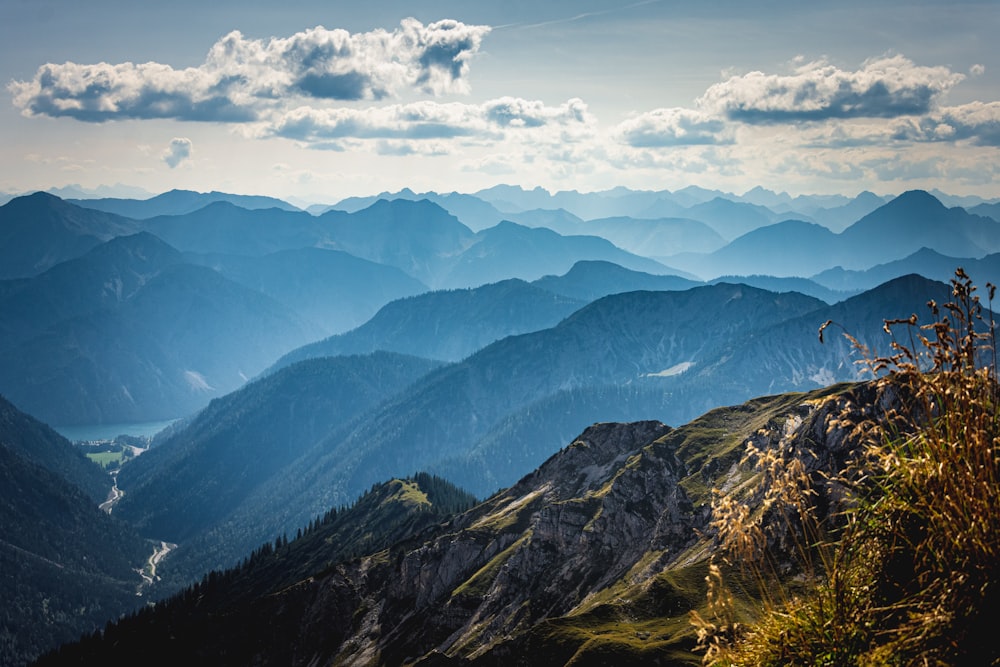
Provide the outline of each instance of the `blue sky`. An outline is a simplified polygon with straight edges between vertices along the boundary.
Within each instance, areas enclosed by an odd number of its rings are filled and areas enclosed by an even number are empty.
[[[584,1],[483,3],[479,2],[201,2],[141,3],[130,0],[4,0],[0,5],[0,76],[4,83],[0,117],[0,192],[16,193],[74,184],[121,195],[136,187],[154,193],[176,188],[262,194],[315,202],[400,189],[470,192],[499,183],[590,191],[621,186],[664,190],[696,185],[741,193],[756,185],[792,193],[895,193],[919,187],[1000,198],[1000,50],[993,45],[1000,28],[1000,2],[796,2]]]

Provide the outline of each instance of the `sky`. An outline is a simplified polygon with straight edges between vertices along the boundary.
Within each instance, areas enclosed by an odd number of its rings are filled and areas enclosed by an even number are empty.
[[[274,196],[301,203],[333,203],[345,197],[400,190],[472,192],[501,183],[558,190],[600,191],[620,187],[673,191],[691,185],[740,194],[756,186],[794,194],[892,194],[919,188],[992,199],[1000,194],[1000,0],[974,2],[847,0],[741,0],[617,0],[368,2],[227,0],[148,3],[131,0],[0,0],[0,192],[12,194],[72,186],[107,196],[143,196],[176,188]]]

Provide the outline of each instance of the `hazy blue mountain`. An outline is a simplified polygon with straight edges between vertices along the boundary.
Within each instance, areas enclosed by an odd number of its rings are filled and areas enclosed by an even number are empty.
[[[148,536],[182,543],[173,561],[198,563],[186,569],[187,577],[195,577],[207,569],[227,566],[258,544],[274,536],[277,514],[290,513],[300,525],[309,520],[314,504],[296,500],[284,509],[272,504],[270,513],[228,535],[221,544],[216,533],[240,505],[301,459],[308,467],[308,457],[302,457],[330,432],[408,386],[441,363],[407,356],[381,352],[371,355],[311,359],[290,366],[211,403],[182,430],[123,467],[117,482],[127,492],[115,511]],[[317,495],[335,492],[298,484],[297,492],[311,500]]]
[[[726,240],[732,240],[753,230],[773,223],[778,220],[778,216],[765,207],[734,201],[721,197],[715,197],[714,199],[688,207],[682,212],[670,207],[656,207],[646,210],[641,217],[651,218],[672,217],[683,217],[700,221],[708,225]]]
[[[344,332],[360,325],[372,317],[380,307],[392,300],[425,292],[427,287],[399,269],[365,260],[341,251],[319,248],[300,248],[280,251],[259,257],[231,255],[186,255],[189,261],[211,267],[229,279],[262,293],[291,308],[325,335]]]
[[[779,276],[808,276],[838,266],[845,269],[862,270],[909,256],[923,247],[934,248],[936,252],[955,257],[980,257],[1000,250],[1000,224],[988,218],[972,215],[960,208],[947,209],[936,199],[924,191],[912,191],[903,194],[877,209],[837,235],[821,225],[796,221],[786,221],[754,230],[736,239],[723,248],[708,255],[688,254],[665,258],[672,265],[705,277],[727,274],[763,274]]]
[[[581,233],[581,226],[584,222],[581,218],[563,209],[533,209],[514,213],[505,214],[505,219],[529,227],[544,227],[563,235],[569,235]]]
[[[778,216],[778,220],[793,219],[819,223],[838,233],[862,217],[891,200],[891,197],[882,197],[866,191],[853,198],[842,195],[798,195],[794,198],[783,192],[777,193],[758,187],[733,200],[745,202],[767,207]]]
[[[379,200],[367,208],[351,214],[334,211],[327,212],[315,220],[330,227],[331,246],[362,258],[396,267],[432,287],[440,286],[444,274],[454,257],[474,240],[474,233],[441,207],[427,200],[413,201],[398,199],[393,201]],[[488,278],[474,284],[490,282]]]
[[[1000,203],[985,203],[970,207],[967,209],[970,214],[977,215],[990,218],[996,221],[1000,222]]]
[[[881,197],[865,190],[848,203],[836,207],[816,208],[804,207],[803,210],[815,221],[827,227],[835,232],[840,232],[859,220],[887,203],[891,198]]]
[[[373,318],[354,330],[301,347],[287,354],[274,365],[277,369],[300,360],[317,357],[367,353],[382,350],[447,361],[458,361],[491,343],[507,336],[550,328],[586,303],[581,300],[555,294],[517,279],[510,279],[474,288],[436,291],[394,301],[382,307]]]
[[[509,483],[553,453],[565,437],[597,419],[654,418],[679,424],[719,404],[736,403],[756,394],[820,387],[841,379],[858,378],[852,355],[828,329],[828,344],[820,345],[816,333],[823,321],[835,319],[864,341],[884,342],[883,317],[906,314],[947,286],[920,279],[899,280],[833,306],[797,293],[777,294],[743,285],[717,284],[676,292],[632,292],[604,297],[584,307],[550,329],[504,338],[461,361],[428,373],[352,420],[341,420],[319,439],[295,438],[297,448],[280,471],[262,480],[238,502],[222,503],[230,510],[225,518],[209,516],[202,533],[192,539],[184,567],[188,575],[207,565],[214,567],[227,561],[202,559],[226,552],[246,534],[269,540],[334,505],[347,503],[381,479],[393,478],[400,471],[426,470],[450,476],[480,496]],[[213,488],[214,468],[197,465],[197,456],[182,464],[205,479],[173,488],[179,474],[153,465],[154,459],[129,464],[146,468],[160,490],[155,494],[139,485],[130,490],[131,501],[155,513],[173,493],[183,498],[191,487],[227,497],[231,483]],[[270,421],[286,431],[287,406],[323,401],[320,390],[305,389],[305,400],[293,380],[281,401],[263,400],[251,411],[244,403],[215,401],[213,423],[239,424],[250,413],[261,432]],[[237,438],[233,432],[215,442],[220,451],[238,451],[249,434]],[[177,510],[159,516],[160,526],[180,525]],[[308,419],[309,409],[296,412],[296,419]],[[275,435],[268,442],[281,442],[284,436]],[[176,435],[178,443],[192,439]]]
[[[474,231],[479,231],[496,225],[508,217],[491,204],[472,195],[455,193],[447,194],[432,194],[426,197],[430,201],[434,202],[456,217],[460,221]]]
[[[119,183],[113,185],[99,185],[95,187],[85,187],[79,184],[71,184],[60,187],[51,187],[44,191],[63,199],[89,199],[114,197],[116,198],[147,199],[156,195],[145,188]]]
[[[130,236],[118,237],[96,247],[80,257],[58,264],[30,280],[3,281],[0,285],[0,309],[4,314],[0,327],[0,349],[35,336],[60,321],[116,308],[128,299],[150,279],[169,266],[181,262],[181,255],[177,250],[148,233],[141,232]]]
[[[1000,285],[1000,254],[994,253],[981,259],[948,257],[928,248],[923,248],[905,258],[879,265],[863,271],[846,270],[840,267],[829,269],[814,276],[811,280],[834,289],[843,289],[866,290],[893,279],[909,274],[917,274],[936,281],[947,282],[953,277],[956,268],[961,267],[971,276],[977,285],[985,286],[987,282]]]
[[[921,324],[933,321],[926,303],[932,299],[942,304],[952,299],[949,285],[913,274],[897,278],[858,295],[804,316],[795,317],[770,328],[763,328],[746,337],[733,340],[698,368],[691,368],[691,378],[685,378],[685,393],[693,399],[700,394],[708,400],[733,403],[749,392],[753,395],[795,390],[809,390],[838,382],[872,379],[865,366],[857,364],[862,356],[842,334],[848,333],[879,356],[891,354],[892,337],[883,330],[884,319],[905,318],[916,313]],[[824,343],[819,340],[818,327],[828,320],[834,323],[824,331]],[[896,332],[907,345],[911,344],[903,328]]]
[[[135,607],[142,599],[135,596],[141,579],[135,571],[152,551],[128,526],[97,509],[110,487],[110,477],[52,430],[0,398],[0,589],[0,665],[23,665],[44,652],[103,627],[106,622]]]
[[[608,261],[639,271],[667,273],[670,269],[652,260],[624,251],[605,239],[595,236],[563,236],[546,228],[529,228],[506,220],[494,227],[478,233],[471,246],[460,254],[443,282],[447,286],[462,287],[494,282],[511,277],[534,280],[548,274],[568,271],[578,261],[587,259]]]
[[[35,276],[63,261],[82,255],[92,248],[116,236],[131,234],[139,230],[136,222],[122,217],[82,208],[66,202],[52,195],[41,192],[13,199],[0,208],[0,279],[5,279]]]
[[[782,192],[778,193],[761,186],[756,186],[738,197],[739,201],[768,208],[773,211],[784,210],[792,209],[794,200],[787,192]]]
[[[821,346],[817,336],[818,327],[829,318],[841,322],[861,339],[883,349],[888,341],[882,330],[884,317],[907,316],[927,300],[947,293],[947,286],[920,279],[903,279],[832,306],[796,293],[780,295],[741,285],[721,284],[679,292],[635,292],[607,297],[587,306],[550,330],[501,340],[461,362],[427,375],[406,395],[399,396],[351,430],[337,435],[323,444],[320,462],[289,476],[328,488],[362,489],[394,469],[426,469],[453,476],[462,486],[480,494],[510,483],[526,465],[536,465],[553,452],[554,438],[599,419],[656,418],[679,424],[719,404],[736,403],[756,394],[819,388],[835,381],[859,378],[853,354],[838,341]]]
[[[988,218],[972,215],[961,208],[947,208],[927,192],[917,190],[904,193],[847,228],[842,235],[842,251],[844,261],[835,263],[850,269],[864,269],[890,260],[903,258],[926,246],[942,254],[955,257],[980,257],[1000,250],[1000,223]]]
[[[392,400],[347,433],[334,436],[324,444],[310,466],[291,475],[323,489],[341,488],[349,499],[393,469],[426,469],[439,461],[461,456],[475,447],[477,441],[508,416],[556,392],[579,388],[627,384],[695,362],[738,334],[823,306],[822,302],[797,294],[778,295],[743,286],[717,285],[680,292],[634,292],[606,297],[581,309],[550,330],[506,338],[479,351],[462,362],[432,372],[406,393]],[[457,482],[478,495],[494,489],[483,475],[470,475]]]
[[[268,210],[249,211],[221,202],[184,216],[165,216],[144,221],[145,227],[182,251],[258,256],[295,248],[318,247],[341,250],[357,257],[397,268],[431,287],[469,287],[511,278],[534,279],[546,274],[564,272],[580,259],[603,259],[639,270],[658,272],[668,270],[657,263],[622,250],[606,240],[593,236],[564,237],[545,229],[530,229],[507,221],[476,233],[439,205],[427,200],[377,199],[371,206],[349,214],[335,209],[316,217],[303,212]]]
[[[433,286],[449,260],[468,244],[474,233],[441,207],[425,200],[415,201],[400,199],[389,201],[379,199],[367,208],[351,213],[333,209],[317,217],[302,211],[246,210],[225,202],[217,202],[195,212],[180,216],[163,216],[143,221],[147,229],[182,251],[213,254],[260,256],[286,250],[315,247],[340,250],[370,261],[395,267],[426,284]]]
[[[226,202],[245,209],[266,209],[275,208],[288,211],[300,210],[280,199],[256,195],[237,195],[213,191],[206,193],[175,189],[146,199],[122,198],[70,199],[70,202],[85,208],[103,211],[138,220],[167,215],[181,215],[195,211],[217,202]]]
[[[354,213],[369,207],[381,200],[390,201],[400,199],[412,201],[416,201],[423,198],[409,188],[403,188],[402,190],[392,193],[385,191],[376,195],[366,196],[353,196],[345,198],[332,205],[327,206],[322,209],[317,209],[316,213],[320,215],[332,210],[337,210],[349,213]]]
[[[532,284],[551,292],[587,302],[612,294],[641,290],[654,291],[675,291],[689,289],[701,283],[675,275],[656,275],[628,269],[611,262],[596,260],[584,260],[576,263],[562,276],[547,275],[535,280]]]
[[[147,234],[111,241],[108,249],[95,249],[94,256],[114,255],[123,261],[110,264],[87,257],[32,281],[42,283],[37,290],[30,284],[21,287],[18,294],[77,294],[81,300],[68,305],[66,315],[56,322],[45,308],[32,310],[30,297],[19,322],[35,334],[0,347],[0,390],[19,406],[49,423],[62,425],[151,421],[175,418],[202,407],[209,399],[232,391],[283,353],[308,341],[318,334],[289,309],[264,295],[228,280],[209,268],[171,262],[161,242]],[[150,267],[145,249],[151,254],[163,251],[165,267]]]
[[[676,254],[680,252],[690,252],[707,253],[724,246],[726,242],[721,236],[705,223],[684,218],[644,219],[621,216],[584,221],[562,209],[552,210],[535,209],[507,216],[511,221],[530,227],[545,227],[564,235],[595,235],[606,239],[628,252],[651,258]]]
[[[426,200],[439,205],[475,232],[495,225],[507,217],[490,203],[473,195],[454,192],[445,194],[430,192],[418,194],[407,188],[395,193],[384,192],[376,196],[347,198],[331,206],[321,207],[310,211],[317,215],[333,210],[354,213],[369,207],[380,200],[391,201],[399,199],[410,201]]]
[[[852,288],[836,289],[806,278],[788,277],[778,277],[762,275],[752,275],[748,276],[721,276],[709,282],[716,283],[740,283],[774,292],[796,292],[817,298],[829,304],[835,303],[855,295],[859,292],[872,287],[880,283],[875,283],[865,288]]]
[[[143,228],[184,252],[213,253],[259,256],[287,249],[320,246],[328,243],[329,231],[312,216],[302,211],[288,211],[273,208],[252,210],[245,209],[226,201],[217,201],[187,214],[158,216],[142,221]]]
[[[277,374],[290,379],[280,400],[258,400],[251,411],[242,397],[258,396],[275,381],[272,375],[248,386],[235,396],[214,402],[206,413],[205,433],[217,433],[210,424],[239,424],[250,414],[261,436],[231,429],[204,446],[234,455],[249,446],[243,440],[266,438],[266,445],[286,454],[279,471],[256,483],[250,495],[235,494],[229,487],[242,485],[241,467],[199,463],[201,456],[183,457],[176,463],[202,479],[196,483],[170,466],[155,465],[154,450],[126,466],[118,480],[127,493],[120,512],[149,524],[149,536],[156,537],[150,517],[156,515],[156,526],[178,532],[190,519],[177,514],[207,502],[205,529],[187,545],[184,569],[189,577],[204,567],[220,567],[229,562],[218,554],[236,557],[231,548],[249,535],[260,541],[292,529],[329,507],[351,501],[391,470],[419,470],[438,465],[466,471],[461,481],[481,495],[508,483],[559,448],[546,434],[522,443],[510,443],[522,453],[504,452],[498,460],[477,461],[477,455],[508,418],[537,406],[565,407],[559,400],[546,404],[544,399],[563,392],[586,391],[586,406],[627,397],[614,414],[639,414],[656,406],[670,416],[685,414],[681,406],[664,405],[663,392],[613,388],[635,384],[652,374],[668,374],[709,355],[733,337],[822,306],[822,302],[797,294],[777,295],[743,286],[717,285],[680,292],[635,292],[607,297],[581,309],[551,329],[505,338],[457,363],[434,370],[407,387],[405,382],[394,383],[385,401],[352,421],[344,417],[321,438],[294,437],[294,452],[285,452],[289,405],[297,405],[295,419],[333,423],[329,408],[314,418],[305,406],[324,404],[323,392],[339,397],[341,384],[334,373],[330,390],[301,389],[290,373],[309,361],[285,368]],[[582,428],[594,418],[573,410],[568,417],[552,417],[561,430]],[[164,512],[172,496],[190,498],[193,488],[209,495]],[[224,518],[212,515],[213,495],[231,499],[220,503],[231,510]],[[177,448],[196,440],[190,426],[171,440]],[[140,469],[149,475],[148,483],[134,480]],[[344,364],[344,356],[315,360]],[[212,482],[219,474],[230,481],[220,486]]]
[[[985,199],[977,195],[954,195],[935,188],[930,190],[930,194],[941,201],[946,207],[959,207],[967,209],[983,204],[991,204],[1000,203],[997,198]]]
[[[616,245],[630,252],[647,257],[662,257],[684,252],[708,253],[723,247],[727,241],[706,223],[687,218],[642,219],[624,217],[615,217],[591,220],[583,223],[578,233],[597,235],[607,239]]]
[[[712,278],[721,275],[772,275],[781,277],[811,275],[826,257],[839,257],[841,238],[822,225],[795,220],[787,220],[755,229],[735,239],[722,248],[702,257],[687,266],[680,262],[681,267],[696,271],[701,277]]]
[[[637,217],[640,212],[647,209],[662,197],[669,197],[671,193],[663,192],[637,191],[624,188],[616,188],[608,191],[585,193],[574,191],[563,191],[552,193],[539,187],[529,191],[516,186],[501,185],[474,193],[478,197],[493,204],[498,209],[505,212],[516,212],[537,209],[563,209],[584,220],[616,216],[630,216]]]

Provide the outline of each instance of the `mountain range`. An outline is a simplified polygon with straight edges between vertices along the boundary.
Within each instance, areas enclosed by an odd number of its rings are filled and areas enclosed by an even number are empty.
[[[68,661],[132,662],[139,647],[181,662],[285,664],[339,663],[505,664],[529,654],[552,664],[689,661],[692,635],[683,615],[704,602],[702,581],[712,548],[707,506],[710,487],[740,485],[739,452],[747,440],[773,445],[780,429],[815,442],[821,467],[853,445],[829,418],[849,400],[862,407],[876,399],[851,338],[876,353],[891,350],[884,318],[906,318],[952,298],[946,282],[961,265],[981,284],[999,278],[1000,230],[991,202],[916,191],[890,198],[877,195],[796,197],[755,188],[740,197],[710,190],[559,192],[499,186],[475,193],[389,193],[304,211],[270,198],[176,191],[146,200],[63,200],[40,192],[0,205],[0,248],[8,268],[0,277],[0,530],[4,609],[0,631],[0,663],[20,664],[83,631],[91,638],[62,654]],[[63,426],[175,420],[147,449],[133,449],[113,479],[41,422]],[[106,621],[153,597],[179,595],[97,632]]]
[[[506,486],[551,455],[566,440],[592,422],[658,418],[668,423],[682,423],[717,405],[738,403],[757,395],[822,387],[834,382],[864,378],[849,343],[835,336],[822,345],[815,334],[828,318],[874,349],[886,349],[890,341],[882,331],[883,318],[922,311],[927,298],[947,299],[948,286],[910,275],[832,306],[797,293],[778,294],[742,285],[719,284],[675,292],[630,292],[597,299],[548,329],[505,337],[462,360],[388,386],[362,411],[343,416],[329,405],[316,414],[305,407],[323,399],[313,388],[314,364],[352,357],[319,357],[287,366],[233,394],[233,401],[217,401],[191,425],[121,471],[118,484],[127,492],[119,511],[152,538],[182,542],[175,559],[181,583],[206,570],[226,567],[251,545],[289,531],[331,506],[347,503],[376,482],[421,471],[433,472],[480,496]],[[232,496],[230,486],[245,485],[250,478],[235,463],[208,465],[207,460],[238,461],[258,437],[280,452],[279,458],[263,458],[266,475]],[[304,437],[287,424],[287,413],[296,404],[296,419],[326,425]],[[252,435],[219,428],[223,424],[255,424]],[[189,448],[202,441],[212,449],[194,456]],[[195,521],[203,506],[219,513]],[[247,408],[243,394],[257,397],[254,409]],[[237,476],[230,484],[220,470],[230,471]],[[187,472],[162,462],[175,459]],[[199,493],[213,487],[213,501]]]

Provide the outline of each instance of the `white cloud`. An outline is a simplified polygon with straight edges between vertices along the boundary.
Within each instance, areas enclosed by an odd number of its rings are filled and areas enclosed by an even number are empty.
[[[190,139],[184,138],[174,138],[162,154],[162,159],[171,169],[175,168],[184,161],[190,158],[192,151],[192,143]]]
[[[15,81],[8,85],[16,105],[26,115],[41,115],[95,122],[126,118],[168,118],[192,121],[242,122],[256,119],[265,111],[281,106],[286,98],[342,101],[379,100],[408,89],[435,95],[467,91],[466,77],[470,63],[491,28],[447,20],[425,25],[413,18],[404,20],[395,31],[375,30],[364,34],[318,27],[285,38],[251,39],[234,30],[214,44],[202,66],[178,70],[161,63],[80,64],[69,62],[41,66],[31,81]]]
[[[853,118],[890,118],[927,113],[934,109],[942,96],[966,77],[945,67],[921,67],[901,55],[869,59],[856,71],[845,71],[823,60],[802,64],[790,75],[767,74],[757,71],[733,77],[709,87],[697,103],[700,110],[749,124],[761,124]]]
[[[976,145],[1000,147],[1000,102],[973,102],[965,105],[943,108],[936,112],[923,117],[898,121],[892,126],[893,139],[922,142],[955,141],[967,140]]]
[[[646,148],[691,145],[727,144],[733,142],[733,131],[723,119],[698,110],[679,108],[666,108],[653,110],[621,123],[615,131],[624,143],[637,148]]]
[[[497,142],[521,136],[530,136],[533,142],[573,142],[593,132],[596,122],[582,101],[575,99],[558,106],[547,106],[541,102],[507,97],[478,104],[421,102],[364,109],[299,107],[279,115],[259,128],[260,135],[282,137],[304,142],[311,146],[349,139],[368,140],[442,141],[448,140]],[[434,153],[439,154],[441,149],[435,148]]]

